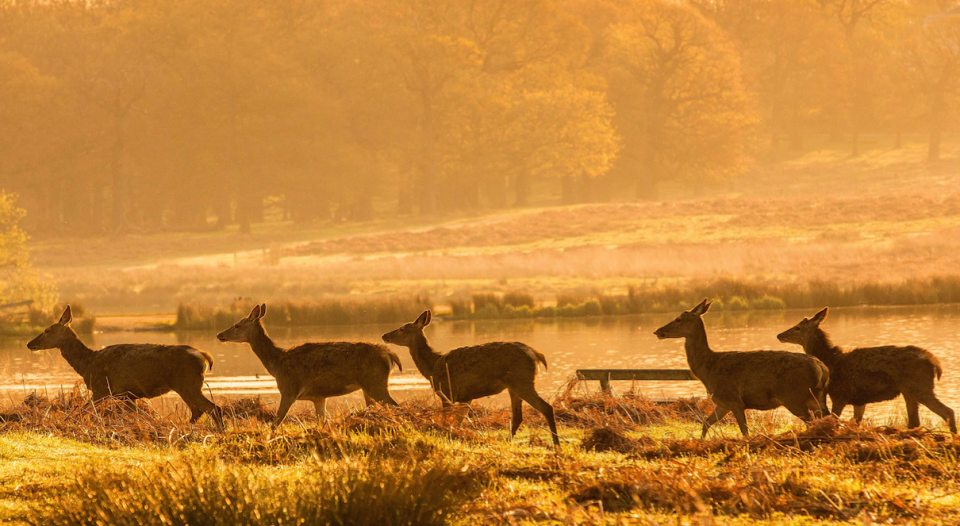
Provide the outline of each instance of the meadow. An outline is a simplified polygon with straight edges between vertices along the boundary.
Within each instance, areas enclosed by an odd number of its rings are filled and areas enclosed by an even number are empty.
[[[960,271],[960,147],[950,141],[941,164],[925,165],[921,143],[909,143],[900,150],[878,145],[857,158],[817,145],[777,164],[760,166],[731,185],[701,196],[682,189],[663,189],[672,200],[652,202],[621,202],[614,197],[608,203],[556,206],[546,188],[534,208],[468,211],[456,216],[403,216],[356,223],[326,222],[297,224],[274,219],[254,226],[253,235],[238,235],[235,230],[134,234],[113,238],[59,238],[35,240],[31,245],[34,262],[58,287],[62,300],[83,303],[94,315],[174,313],[180,306],[212,313],[242,298],[250,302],[287,302],[321,312],[339,303],[341,311],[375,308],[400,312],[390,303],[428,303],[446,313],[459,307],[460,317],[476,314],[475,295],[530,295],[536,307],[573,305],[613,297],[617,312],[670,310],[705,293],[728,303],[737,295],[750,308],[778,307],[779,302],[750,304],[769,296],[791,308],[871,304],[924,304],[956,301]],[[333,315],[345,324],[349,314]],[[488,310],[478,317],[501,316]]]
[[[744,440],[729,421],[700,441],[699,420],[712,409],[709,402],[692,398],[661,404],[630,392],[600,394],[573,381],[554,401],[563,445],[554,451],[543,418],[529,410],[516,440],[508,441],[509,410],[481,406],[441,409],[433,399],[410,400],[398,408],[373,407],[340,412],[318,426],[311,413],[297,414],[275,431],[267,424],[273,413],[256,399],[240,399],[226,406],[228,431],[218,434],[207,420],[191,426],[178,414],[160,415],[142,402],[134,412],[111,399],[95,405],[79,390],[54,397],[33,396],[4,413],[0,443],[0,520],[15,524],[417,524],[826,524],[851,521],[866,524],[951,524],[960,519],[960,504],[957,500],[960,441],[936,429],[903,430],[824,418],[808,428],[777,413],[749,413],[752,436]]]

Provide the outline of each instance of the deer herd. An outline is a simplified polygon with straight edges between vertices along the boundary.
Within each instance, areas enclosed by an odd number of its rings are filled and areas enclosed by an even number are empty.
[[[942,366],[936,355],[916,346],[887,346],[844,350],[834,345],[820,326],[828,312],[827,307],[777,336],[780,342],[800,345],[804,353],[783,351],[716,352],[709,347],[702,317],[712,305],[706,299],[653,333],[660,339],[684,338],[687,361],[694,376],[701,381],[717,407],[703,422],[701,438],[705,437],[710,427],[732,411],[742,435],[748,434],[745,410],[771,410],[782,406],[806,423],[827,414],[826,396],[831,397],[833,415],[840,416],[847,405],[852,403],[856,422],[861,422],[866,404],[891,400],[903,394],[910,428],[919,427],[918,405],[922,404],[946,421],[952,433],[957,434],[955,413],[934,395],[934,382],[942,376]],[[296,400],[312,401],[319,419],[324,419],[326,399],[361,390],[367,404],[398,405],[387,388],[393,365],[402,370],[399,356],[382,344],[359,342],[306,343],[286,350],[276,345],[262,326],[267,306],[260,303],[247,316],[216,336],[220,342],[247,343],[276,381],[281,397],[273,426],[278,426]],[[26,345],[31,350],[56,349],[83,379],[94,400],[117,395],[132,405],[136,399],[157,397],[172,391],[178,394],[191,411],[191,423],[207,412],[221,431],[224,425],[221,409],[201,393],[205,374],[214,367],[210,353],[185,345],[123,344],[92,351],[70,327],[72,312],[68,305],[59,320]],[[520,342],[494,342],[458,348],[445,354],[435,351],[423,333],[433,317],[428,309],[414,321],[382,336],[383,342],[407,348],[419,372],[428,380],[444,407],[508,391],[512,409],[511,440],[522,422],[522,405],[524,401],[546,417],[555,447],[560,444],[552,405],[539,395],[534,385],[539,366],[548,367],[545,355]]]

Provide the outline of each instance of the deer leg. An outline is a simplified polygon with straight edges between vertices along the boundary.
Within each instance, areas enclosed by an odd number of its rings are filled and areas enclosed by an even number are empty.
[[[726,416],[730,411],[729,409],[721,405],[717,404],[713,412],[703,423],[701,438],[701,440],[704,439],[710,427],[717,422]]]
[[[917,397],[917,401],[945,420],[950,427],[951,433],[957,434],[957,429],[954,411],[939,400],[934,393],[931,393]]]
[[[523,420],[522,409],[522,399],[514,391],[510,390],[512,416],[510,436],[511,442]]]
[[[325,418],[326,408],[326,398],[323,397],[319,398],[315,398],[313,401],[318,421],[322,422]]]
[[[822,418],[829,414],[829,408],[827,404],[826,395],[826,390],[822,390],[817,394],[818,411],[814,414],[819,416],[816,418]]]
[[[919,413],[919,404],[916,398],[912,395],[908,395],[907,393],[903,393],[904,398],[906,405],[908,420],[907,428],[910,429],[916,428],[920,426]]]
[[[224,429],[221,409],[202,394],[202,379],[200,384],[190,389],[174,390],[181,398],[191,410],[191,417],[190,422],[195,423],[205,413],[209,413],[221,431]]]
[[[865,403],[860,405],[854,405],[854,419],[857,424],[861,423],[862,421],[865,410]]]
[[[391,405],[396,406],[400,405],[391,397],[385,381],[382,386],[379,385],[368,388],[363,388],[363,393],[368,406],[375,402],[379,402],[385,405]]]
[[[732,412],[733,412],[739,427],[743,436],[748,436],[748,430],[745,413],[745,409],[741,406],[739,407],[732,408]]]
[[[536,392],[532,385],[527,389],[522,389],[517,391],[517,396],[525,401],[542,414],[543,414],[547,421],[552,435],[554,446],[559,447],[560,445],[554,413],[553,407]],[[511,389],[511,396],[514,394]]]
[[[844,400],[838,400],[836,397],[831,400],[833,401],[832,412],[835,415],[839,418],[841,417],[842,413],[848,403]]]
[[[296,400],[296,397],[287,395],[281,393],[281,398],[276,417],[273,423],[273,427],[277,427],[283,420],[293,404]]]

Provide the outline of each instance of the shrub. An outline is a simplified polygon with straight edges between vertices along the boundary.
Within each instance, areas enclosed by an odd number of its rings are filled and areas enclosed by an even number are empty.
[[[601,307],[602,313],[605,315],[614,315],[623,313],[626,309],[622,306],[623,300],[627,299],[627,296],[601,295],[597,299]]]
[[[603,310],[599,301],[594,299],[595,300],[589,300],[583,303],[579,308],[585,316],[599,316],[603,314]]]
[[[485,304],[484,306],[475,310],[474,317],[480,319],[491,319],[499,317],[501,312],[495,305],[489,304]]]
[[[460,299],[452,299],[450,302],[451,309],[453,317],[458,318],[469,318],[472,314],[471,302]]]
[[[749,304],[745,298],[738,296],[732,296],[725,304],[725,310],[736,311],[741,311],[749,309]]]
[[[519,292],[508,292],[503,297],[503,302],[504,306],[520,307],[525,306],[531,309],[535,308],[535,302],[534,297],[530,294]]]
[[[488,307],[491,307],[498,311],[502,308],[503,304],[501,297],[492,293],[477,293],[472,295],[472,297],[474,308],[474,312],[479,312],[482,310],[489,311]]]
[[[786,308],[784,301],[779,298],[766,295],[763,297],[751,300],[749,304],[751,309],[760,310],[782,310]]]
[[[552,306],[545,306],[537,308],[533,311],[533,315],[537,317],[552,318],[557,316],[557,309]]]
[[[518,307],[513,310],[513,317],[520,318],[531,318],[534,314],[534,310],[530,307],[526,305],[521,305],[523,306]]]

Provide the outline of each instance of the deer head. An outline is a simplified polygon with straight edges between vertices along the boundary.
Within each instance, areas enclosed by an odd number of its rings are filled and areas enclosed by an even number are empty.
[[[426,310],[414,322],[408,323],[397,329],[383,335],[382,338],[385,343],[394,344],[399,346],[410,347],[414,344],[415,338],[423,335],[423,328],[427,326],[431,322],[432,314],[430,310]]]
[[[68,304],[59,321],[47,328],[42,333],[27,344],[27,348],[33,351],[58,348],[69,339],[76,339],[76,334],[70,327],[73,318],[71,308]]]
[[[828,313],[828,308],[824,307],[811,318],[805,318],[793,327],[779,334],[777,337],[780,342],[797,344],[803,346],[815,335],[818,328]]]
[[[222,342],[228,342],[249,343],[253,340],[257,331],[262,331],[262,326],[260,320],[264,317],[266,310],[266,303],[254,306],[249,315],[239,321],[233,326],[221,332],[217,336],[218,340]]]
[[[684,338],[693,334],[699,327],[702,331],[703,324],[700,316],[706,313],[711,305],[706,298],[701,303],[689,310],[684,312],[673,321],[658,329],[654,333],[659,339],[676,338]]]

